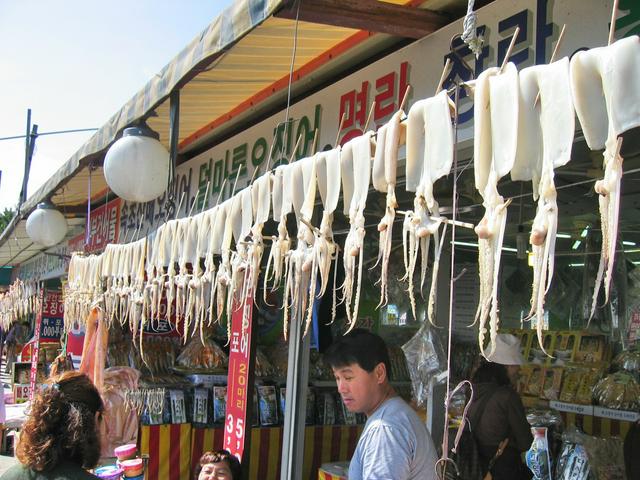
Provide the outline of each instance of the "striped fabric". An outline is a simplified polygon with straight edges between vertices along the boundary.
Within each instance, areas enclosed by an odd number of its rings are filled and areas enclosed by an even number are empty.
[[[154,479],[187,480],[191,479],[191,454],[192,428],[191,424],[173,424],[169,425],[140,426],[139,451],[144,455],[148,455],[147,471],[146,480]]]
[[[200,457],[205,451],[223,448],[223,428],[208,429],[196,428],[184,423],[183,425],[141,426],[140,439],[140,452],[150,455],[146,480],[189,480]],[[348,460],[352,455],[363,426],[314,426],[306,427],[303,472],[303,478],[317,478],[319,468],[322,463]],[[283,427],[252,428],[251,433],[249,479],[254,480],[278,480],[280,474]]]

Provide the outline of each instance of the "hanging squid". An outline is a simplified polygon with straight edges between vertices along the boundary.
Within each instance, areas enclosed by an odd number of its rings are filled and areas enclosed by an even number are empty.
[[[364,251],[365,223],[364,210],[368,193],[369,184],[371,173],[371,151],[373,131],[367,131],[362,135],[353,139],[346,143],[342,150],[341,161],[341,174],[343,190],[344,212],[349,218],[350,228],[344,245],[343,258],[345,277],[342,287],[342,299],[346,306],[347,318],[349,326],[347,332],[354,328],[357,320],[360,296]],[[360,258],[357,270],[357,284],[356,281],[356,258]],[[354,294],[354,285],[356,285],[355,298]]]
[[[321,223],[314,242],[314,263],[316,267],[311,274],[311,285],[315,285],[318,272],[320,276],[320,285],[318,297],[324,296],[327,287],[332,263],[338,259],[338,246],[335,242],[332,229],[333,221],[333,215],[337,206],[340,193],[340,183],[341,171],[340,166],[341,146],[326,152],[319,152],[316,156],[316,170],[318,187],[323,207],[323,213]],[[331,321],[335,320],[336,312],[336,302],[335,273],[332,300],[332,310]]]
[[[291,169],[288,164],[277,167],[272,175],[272,196],[273,218],[277,223],[278,236],[271,236],[272,244],[266,267],[264,279],[264,288],[265,302],[268,289],[267,284],[271,281],[270,291],[277,290],[284,275],[285,277],[288,266],[288,252],[290,251],[291,243],[289,235],[286,226],[287,215],[292,211],[292,203],[290,187],[291,183],[292,167]]]
[[[406,190],[416,193],[414,200],[414,209],[405,213],[405,220],[403,224],[403,247],[405,266],[405,277],[409,283],[408,291],[414,318],[416,318],[416,306],[413,283],[413,277],[419,252],[421,256],[420,291],[423,287],[428,263],[428,254],[431,237],[434,241],[434,255],[431,286],[427,306],[427,316],[430,322],[434,324],[437,277],[442,244],[439,231],[442,220],[440,216],[439,205],[433,194],[434,182],[450,173],[453,160],[453,129],[451,119],[451,110],[453,106],[444,89],[433,97],[416,102],[411,108],[408,115],[406,138]]]
[[[310,226],[316,194],[316,156],[301,159],[288,166],[291,171],[289,188],[291,192],[292,205],[297,221],[297,239],[296,248],[288,254],[288,267],[286,275],[284,302],[284,331],[286,339],[289,313],[292,310],[297,321],[305,320],[305,329],[303,335],[307,334],[312,318],[312,312],[316,286],[311,284],[311,278],[317,269],[314,245],[315,238],[314,231]]]
[[[395,219],[395,210],[398,206],[395,193],[398,152],[400,145],[404,143],[405,132],[406,128],[401,122],[405,113],[400,109],[391,118],[388,123],[379,128],[377,132],[376,147],[373,165],[372,178],[373,187],[378,191],[386,194],[385,214],[378,225],[379,237],[379,247],[377,260],[374,266],[381,265],[381,273],[379,281],[381,293],[378,307],[386,305],[388,300],[387,291],[388,266],[391,250],[393,226]]]
[[[623,174],[622,165],[623,159],[620,154],[620,141],[618,137],[628,130],[640,126],[640,90],[637,86],[640,82],[640,37],[634,35],[620,40],[608,46],[577,52],[572,58],[570,64],[570,72],[573,100],[586,142],[591,150],[604,148],[603,157],[604,178],[595,183],[595,190],[598,194],[602,233],[601,257],[595,282],[590,319],[594,316],[601,285],[604,281],[605,303],[609,300],[610,286],[614,263],[617,241],[621,180]]]
[[[534,260],[531,308],[528,317],[535,318],[540,348],[544,351],[542,336],[544,325],[544,306],[545,296],[551,286],[554,270],[554,257],[558,218],[557,195],[554,182],[554,169],[567,164],[570,159],[574,135],[575,115],[570,91],[569,70],[569,61],[566,57],[548,65],[539,65],[526,68],[519,73],[519,109],[517,149],[511,177],[515,181],[533,181],[533,196],[538,202],[530,238]],[[540,106],[536,106],[536,98],[539,94]]]
[[[507,216],[507,210],[510,200],[505,201],[497,189],[498,181],[511,171],[515,158],[517,144],[519,87],[517,70],[513,63],[508,63],[503,71],[498,68],[490,68],[481,73],[475,84],[474,113],[474,163],[475,185],[482,196],[485,214],[475,229],[478,236],[480,291],[480,297],[475,319],[479,324],[479,346],[483,355],[490,356],[494,352],[497,333],[499,326],[497,289],[502,245]],[[484,346],[487,319],[490,323],[490,350],[487,355]]]

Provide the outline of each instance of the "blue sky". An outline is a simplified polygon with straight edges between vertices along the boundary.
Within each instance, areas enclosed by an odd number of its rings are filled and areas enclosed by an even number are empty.
[[[40,132],[99,127],[215,18],[233,0],[105,0],[0,0],[0,138],[25,134],[27,108],[32,108],[32,123],[37,123]],[[30,195],[91,136],[90,132],[38,137],[28,190]],[[24,165],[24,139],[0,141],[0,169],[3,173],[0,188],[0,210],[17,205]]]

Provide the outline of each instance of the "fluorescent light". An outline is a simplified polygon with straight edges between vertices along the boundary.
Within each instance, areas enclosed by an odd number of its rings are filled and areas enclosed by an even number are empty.
[[[557,233],[556,236],[558,238],[570,239],[571,237],[571,235],[570,234],[562,233]]]
[[[570,262],[569,267],[584,267],[585,264],[583,263],[571,263]]]
[[[479,245],[477,243],[460,241],[454,241],[454,245],[459,246],[465,246],[478,248]],[[503,252],[504,251],[517,253],[517,249],[516,248],[508,247],[502,247]]]
[[[623,246],[624,245],[631,246],[636,246],[636,243],[635,242],[627,241],[622,241]]]
[[[459,241],[458,241],[453,241],[454,245],[461,246],[477,247],[480,246],[476,243]]]
[[[640,265],[640,261],[633,261],[632,263],[635,265]]]
[[[580,247],[581,243],[581,240],[576,240],[572,246],[573,251],[574,250],[576,250]]]
[[[580,235],[583,239],[584,238],[587,236],[589,227],[588,226],[584,228]]]

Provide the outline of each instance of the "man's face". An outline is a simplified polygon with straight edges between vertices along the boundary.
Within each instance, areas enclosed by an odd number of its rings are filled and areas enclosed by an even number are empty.
[[[368,416],[378,407],[385,394],[384,389],[384,383],[386,379],[384,372],[384,365],[381,363],[376,366],[372,372],[368,372],[360,367],[357,363],[342,367],[332,368],[339,392],[345,405],[350,412],[364,413]]]

